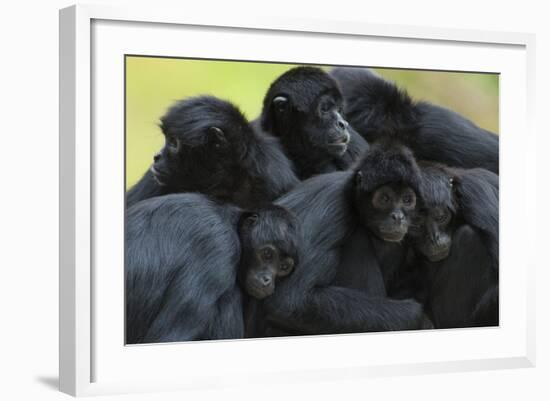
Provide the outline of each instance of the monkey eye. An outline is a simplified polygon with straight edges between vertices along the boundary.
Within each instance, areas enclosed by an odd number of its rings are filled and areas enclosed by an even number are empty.
[[[406,193],[403,197],[403,201],[405,205],[410,206],[414,204],[416,199],[415,198],[414,194],[410,193]]]
[[[273,256],[273,252],[271,248],[266,248],[262,250],[261,254],[263,259],[267,261],[268,261],[272,260]]]
[[[386,194],[382,195],[381,199],[383,203],[388,203],[390,201],[390,197]]]
[[[327,101],[321,103],[320,108],[321,113],[327,113],[331,111],[334,106],[335,106],[333,102]]]
[[[170,151],[177,152],[179,149],[179,144],[180,146],[179,140],[171,136],[170,136],[166,138],[166,144]]]
[[[285,273],[285,274],[290,272],[293,268],[294,266],[294,262],[292,259],[288,258],[286,260],[281,263],[280,268],[281,272]]]
[[[450,215],[448,212],[443,212],[435,217],[436,222],[439,223],[443,223],[447,222],[448,219]]]

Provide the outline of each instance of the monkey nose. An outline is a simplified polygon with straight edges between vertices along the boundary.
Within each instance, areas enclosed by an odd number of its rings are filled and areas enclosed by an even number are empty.
[[[347,128],[349,124],[348,122],[342,119],[338,119],[340,120],[337,120],[336,124],[339,129],[343,131],[343,130],[347,129]]]
[[[396,212],[392,212],[391,214],[391,218],[396,222],[398,223],[402,223],[404,217],[402,213]]]
[[[271,276],[267,275],[263,275],[260,279],[260,281],[264,287],[266,287],[270,285],[272,281],[272,280]]]

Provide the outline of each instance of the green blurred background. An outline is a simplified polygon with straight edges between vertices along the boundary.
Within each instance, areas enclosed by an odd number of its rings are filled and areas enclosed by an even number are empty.
[[[210,94],[230,101],[237,105],[251,121],[259,115],[264,95],[272,81],[281,74],[296,65],[247,62],[235,62],[130,56],[126,56],[126,184],[128,189],[138,180],[150,165],[153,155],[163,146],[163,137],[158,125],[159,119],[174,101],[187,97],[202,94]],[[489,74],[387,69],[375,68],[379,74],[407,90],[413,98],[426,100],[449,108],[467,117],[483,128],[498,133],[498,116],[499,82],[497,74]]]

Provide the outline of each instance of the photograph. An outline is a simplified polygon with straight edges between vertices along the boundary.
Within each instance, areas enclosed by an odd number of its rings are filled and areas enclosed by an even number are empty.
[[[275,61],[200,59],[128,54],[124,55],[124,157],[125,185],[124,254],[125,345],[135,345],[194,341],[351,334],[392,331],[457,329],[499,326],[499,73],[431,70],[377,66],[294,64]]]
[[[327,6],[315,0],[273,2],[144,0],[34,1],[4,3],[2,29],[3,167],[2,322],[2,400],[53,401],[93,397],[99,401],[360,401],[364,399],[409,401],[550,400],[550,335],[548,245],[550,214],[541,210],[550,198],[550,137],[546,118],[550,80],[550,26],[544,2],[481,2],[446,4],[433,0],[378,2],[338,1]]]

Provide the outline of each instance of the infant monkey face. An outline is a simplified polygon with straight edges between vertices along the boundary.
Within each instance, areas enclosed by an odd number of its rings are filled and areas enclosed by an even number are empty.
[[[295,262],[293,258],[285,254],[273,244],[268,243],[254,249],[250,264],[247,270],[245,281],[245,288],[247,293],[253,297],[258,299],[262,299],[272,294],[275,290],[276,278],[289,275],[293,271]]]
[[[240,280],[244,290],[251,296],[258,299],[262,299],[272,294],[275,290],[277,280],[290,275],[298,263],[298,253],[301,235],[298,222],[292,214],[280,206],[272,205],[256,212],[245,214],[240,227],[240,235],[242,252]]]
[[[410,187],[399,184],[392,184],[382,186],[375,190],[371,196],[370,213],[371,218],[369,224],[377,236],[386,241],[393,242],[398,242],[402,240],[407,233],[410,223],[410,213],[414,210],[416,202],[416,197],[415,193]]]
[[[448,208],[442,207],[436,207],[429,209],[422,209],[415,213],[413,228],[410,232],[410,236],[417,250],[425,256],[429,261],[436,262],[444,259],[449,255],[451,247],[453,226],[452,221],[452,213]]]

